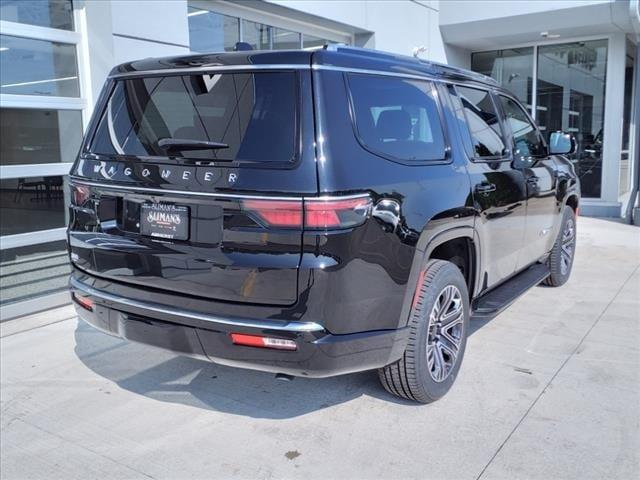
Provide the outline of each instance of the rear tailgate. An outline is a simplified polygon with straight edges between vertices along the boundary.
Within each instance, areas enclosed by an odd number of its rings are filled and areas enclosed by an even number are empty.
[[[318,194],[313,145],[313,121],[309,72],[304,70],[240,71],[227,72],[142,76],[138,75],[112,80],[81,154],[72,171],[73,201],[69,234],[72,263],[93,275],[146,287],[224,301],[280,305],[294,304],[298,296],[298,272],[302,251],[302,225],[283,228],[269,224],[251,205],[256,200],[285,199],[302,204],[302,196]]]

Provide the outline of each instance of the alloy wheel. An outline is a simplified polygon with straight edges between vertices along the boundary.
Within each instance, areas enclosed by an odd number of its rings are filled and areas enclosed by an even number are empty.
[[[464,326],[464,306],[459,289],[453,285],[447,285],[440,293],[430,313],[426,348],[428,367],[432,379],[437,382],[442,382],[447,378],[455,366],[461,346]]]
[[[575,224],[573,219],[569,218],[565,223],[562,235],[560,257],[560,269],[562,275],[566,275],[569,270],[573,258],[575,242]]]

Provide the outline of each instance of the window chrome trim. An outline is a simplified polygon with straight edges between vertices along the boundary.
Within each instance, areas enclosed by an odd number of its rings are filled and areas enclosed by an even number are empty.
[[[124,190],[142,194],[164,194],[175,195],[198,196],[214,198],[233,199],[279,200],[329,201],[330,200],[346,200],[367,197],[369,193],[362,193],[346,195],[294,196],[278,196],[243,194],[223,193],[213,192],[204,192],[180,190],[160,189],[155,188],[103,183],[99,182],[86,181],[82,177],[72,176],[70,178],[71,183],[95,187],[108,190]]]
[[[105,292],[91,287],[72,277],[69,280],[71,289],[78,290],[88,295],[118,304],[149,311],[169,315],[175,315],[187,318],[236,327],[242,327],[277,330],[287,332],[310,332],[325,331],[324,327],[314,322],[301,322],[293,321],[283,324],[272,320],[231,319],[197,312],[180,308],[167,306],[160,304],[140,301]]]
[[[219,71],[223,72],[273,70],[309,70],[311,66],[303,64],[262,64],[258,65],[216,65],[196,67],[159,69],[155,70],[145,70],[129,72],[116,73],[108,76],[109,79],[113,79],[135,77],[142,77],[162,75],[169,76],[183,74],[188,74],[203,73]]]

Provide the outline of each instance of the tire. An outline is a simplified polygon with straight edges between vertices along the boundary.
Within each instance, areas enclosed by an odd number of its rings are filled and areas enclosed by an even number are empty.
[[[437,400],[446,394],[453,384],[457,375],[464,355],[469,324],[469,297],[466,283],[459,269],[452,263],[441,260],[430,260],[425,266],[410,315],[408,343],[402,358],[396,362],[378,370],[380,380],[385,389],[391,394],[421,403],[430,403]],[[449,317],[447,324],[441,323],[442,317]],[[451,350],[457,343],[457,351]],[[431,318],[439,320],[434,323]],[[446,329],[441,328],[446,325]]]
[[[569,206],[565,206],[563,212],[561,227],[548,259],[548,265],[550,270],[550,274],[544,282],[546,286],[558,287],[566,283],[570,277],[575,253],[576,239],[576,221],[573,209]]]

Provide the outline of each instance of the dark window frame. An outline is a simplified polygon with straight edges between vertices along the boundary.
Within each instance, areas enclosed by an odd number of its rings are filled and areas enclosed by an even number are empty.
[[[510,150],[512,155],[515,159],[515,152],[516,148],[515,137],[507,119],[506,115],[499,97],[503,97],[508,99],[515,103],[525,115],[530,124],[533,126],[539,136],[546,153],[534,155],[530,155],[531,158],[543,158],[548,156],[548,145],[544,136],[540,130],[537,124],[533,119],[529,112],[515,96],[506,92],[498,91],[492,92],[494,103],[499,106],[499,114],[501,123],[503,123],[503,129],[507,131],[511,140],[511,145]]]
[[[243,168],[250,168],[293,169],[299,166],[303,155],[303,139],[304,125],[302,89],[302,79],[299,71],[285,68],[281,69],[277,68],[257,71],[249,67],[245,69],[211,72],[211,74],[245,74],[276,73],[292,73],[295,78],[295,86],[296,90],[294,96],[295,105],[293,122],[295,129],[293,154],[292,158],[286,161],[276,161],[256,162],[248,160],[218,161],[164,156],[101,154],[90,151],[90,147],[94,142],[96,133],[116,87],[118,81],[133,78],[144,78],[178,76],[206,74],[206,71],[188,72],[173,72],[169,70],[157,72],[145,72],[141,71],[139,75],[125,76],[121,78],[110,78],[100,94],[80,149],[80,159],[85,158],[93,160],[146,162],[155,164],[186,165],[197,164],[203,162],[220,167]]]
[[[487,93],[496,113],[501,133],[501,137],[505,147],[505,151],[502,155],[481,157],[476,155],[473,139],[466,110],[463,105],[462,112],[465,119],[467,133],[472,142],[473,152],[468,158],[475,163],[491,163],[512,161],[512,148],[508,148],[510,131],[506,131],[502,117],[502,111],[497,104],[494,97],[495,90],[490,88],[475,84],[452,83],[456,95],[460,99],[459,87],[479,90]]]
[[[348,101],[348,107],[351,125],[358,144],[366,151],[376,156],[392,162],[408,166],[417,166],[449,164],[453,162],[451,151],[451,145],[446,126],[443,108],[439,94],[436,88],[436,80],[428,78],[418,78],[410,76],[394,75],[386,75],[383,73],[373,73],[351,72],[342,72],[343,79]],[[409,160],[398,158],[388,154],[376,150],[367,145],[359,133],[355,110],[355,105],[349,80],[351,75],[356,76],[378,77],[387,79],[410,80],[422,82],[428,84],[430,93],[435,104],[443,139],[443,157],[440,159],[431,159]]]

